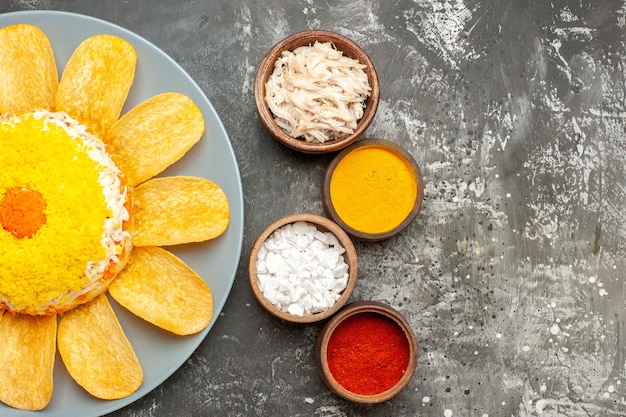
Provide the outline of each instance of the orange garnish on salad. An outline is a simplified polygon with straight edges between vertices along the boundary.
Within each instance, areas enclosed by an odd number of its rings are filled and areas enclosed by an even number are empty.
[[[6,191],[0,203],[0,223],[5,231],[9,232],[18,239],[27,238],[31,238],[46,222],[46,216],[44,212],[46,204],[41,193],[31,189],[23,187],[10,187]]]

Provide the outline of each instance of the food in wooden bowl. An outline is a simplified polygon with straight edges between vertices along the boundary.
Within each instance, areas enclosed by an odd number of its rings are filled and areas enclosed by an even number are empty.
[[[374,118],[378,105],[380,90],[377,73],[373,63],[365,51],[353,41],[337,33],[321,30],[309,30],[290,35],[275,45],[263,58],[257,70],[254,89],[255,103],[262,122],[276,139],[290,148],[306,153],[315,154],[333,152],[344,148],[359,139],[364,133]]]
[[[309,323],[322,320],[332,315],[347,302],[355,286],[358,273],[358,263],[356,251],[348,235],[337,225],[326,217],[305,213],[287,216],[275,221],[260,234],[250,253],[248,271],[251,288],[258,302],[269,312],[280,319],[294,323]]]
[[[365,241],[380,241],[396,235],[406,228],[414,219],[420,211],[424,193],[424,186],[420,168],[412,157],[405,149],[390,141],[382,139],[362,139],[339,153],[330,163],[325,173],[322,186],[322,202],[329,217],[355,238]]]
[[[315,348],[316,365],[321,378],[335,393],[345,399],[360,403],[371,404],[387,401],[404,389],[411,379],[417,363],[417,343],[410,325],[398,311],[386,304],[375,301],[357,301],[347,305],[328,321],[318,335]]]

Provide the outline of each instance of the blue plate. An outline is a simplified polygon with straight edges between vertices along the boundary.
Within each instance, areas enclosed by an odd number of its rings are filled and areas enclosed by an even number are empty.
[[[189,357],[204,339],[218,318],[232,287],[240,258],[243,238],[243,196],[240,173],[229,138],[217,113],[200,88],[180,66],[154,45],[130,31],[105,21],[83,15],[54,11],[25,11],[0,14],[0,27],[18,23],[28,23],[38,26],[50,40],[60,76],[67,61],[79,43],[90,36],[105,33],[121,37],[133,45],[138,55],[135,79],[123,112],[159,93],[171,91],[186,94],[199,106],[205,118],[206,130],[201,140],[181,159],[159,176],[184,175],[204,177],[218,184],[225,192],[229,200],[231,212],[230,225],[225,233],[214,241],[168,248],[197,272],[209,285],[213,293],[214,307],[213,320],[205,330],[195,335],[180,337],[161,330],[133,315],[112,301],[114,310],[143,367],[144,381],[138,391],[126,398],[113,401],[104,401],[94,398],[77,385],[69,375],[57,352],[54,371],[54,391],[49,405],[42,411],[28,412],[11,408],[0,403],[0,415],[4,417],[31,416],[47,417],[98,416],[115,411],[149,393],[177,370]]]

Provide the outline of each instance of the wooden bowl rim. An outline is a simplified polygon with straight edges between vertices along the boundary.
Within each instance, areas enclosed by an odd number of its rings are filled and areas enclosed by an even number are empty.
[[[335,152],[348,146],[360,138],[370,125],[377,111],[380,95],[380,87],[376,68],[368,55],[360,46],[350,39],[335,32],[324,30],[306,30],[291,34],[274,45],[263,58],[256,72],[254,86],[254,96],[255,104],[261,120],[273,137],[290,148],[304,153],[317,154]],[[317,40],[323,42],[328,41],[333,42],[345,55],[358,60],[367,66],[366,71],[371,89],[371,93],[367,100],[363,116],[358,122],[354,133],[341,138],[323,143],[311,143],[291,136],[283,129],[275,123],[273,115],[265,101],[265,83],[273,71],[274,63],[280,56],[283,50],[292,50],[300,46],[311,44]]]
[[[415,218],[420,211],[423,202],[424,194],[424,188],[423,177],[420,167],[410,153],[405,149],[394,142],[380,138],[367,138],[362,139],[343,150],[333,158],[327,167],[324,174],[322,186],[322,200],[323,206],[327,214],[332,220],[338,224],[350,235],[357,239],[364,241],[373,242],[388,239],[398,234],[406,228]],[[415,201],[412,209],[404,220],[394,228],[388,231],[380,233],[367,233],[354,228],[349,225],[340,218],[333,205],[330,195],[330,181],[335,170],[342,159],[352,152],[360,148],[369,146],[375,146],[385,148],[395,152],[406,160],[412,168],[415,174],[417,181],[417,192]]]
[[[285,321],[293,323],[311,323],[321,321],[331,316],[341,308],[348,301],[355,287],[358,275],[358,256],[353,243],[344,230],[331,220],[322,216],[310,213],[299,213],[283,217],[275,221],[265,228],[253,245],[249,258],[248,271],[249,283],[256,299],[269,313]],[[348,266],[348,282],[340,297],[333,306],[323,312],[302,316],[293,315],[282,311],[266,299],[259,287],[256,269],[256,261],[260,248],[268,237],[277,229],[290,223],[294,223],[299,221],[303,221],[315,224],[319,230],[333,233],[345,250],[344,259]]]
[[[363,300],[350,303],[346,305],[326,323],[319,333],[316,341],[315,352],[315,361],[319,375],[329,388],[342,398],[355,402],[365,404],[372,404],[384,402],[395,396],[408,385],[416,368],[418,356],[418,345],[411,326],[401,313],[392,307],[382,302],[371,300]],[[335,329],[347,318],[360,313],[375,313],[380,314],[394,321],[403,331],[409,344],[409,362],[403,375],[393,387],[380,393],[372,395],[356,394],[346,389],[336,381],[328,365],[327,354],[328,342]]]

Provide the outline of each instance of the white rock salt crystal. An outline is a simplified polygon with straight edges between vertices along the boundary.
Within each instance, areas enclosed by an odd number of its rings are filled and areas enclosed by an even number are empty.
[[[288,267],[291,272],[296,272],[300,269],[299,267],[300,263],[299,256],[299,251],[292,248],[283,251],[283,257],[282,255],[283,260]]]
[[[264,260],[267,255],[268,251],[265,245],[261,245],[258,252],[257,257],[258,260]]]
[[[347,278],[348,272],[348,266],[344,261],[343,257],[341,257],[338,261],[336,266],[335,267],[332,271],[333,275],[338,278],[340,278],[345,275]]]
[[[310,243],[310,249],[315,253],[324,254],[322,253],[331,252],[327,250],[329,248],[329,244],[322,241],[318,239],[314,240]]]
[[[322,286],[326,289],[332,290],[334,286],[335,281],[335,277],[334,276],[330,270],[326,270],[324,273]]]
[[[297,303],[292,303],[294,304],[290,304],[287,308],[287,312],[288,312],[293,315],[300,316],[304,315],[304,309],[301,305]]]
[[[287,225],[284,230],[289,230],[293,232],[295,234],[307,234],[313,231],[314,232],[315,227],[310,227],[313,225],[309,223],[303,221],[300,221]]]
[[[301,288],[295,287],[297,288],[293,288],[291,292],[292,294],[292,299],[295,303],[296,302],[302,298],[307,294],[307,292],[306,288],[299,287]]]
[[[335,281],[335,286],[333,289],[334,292],[339,292],[347,286],[348,278],[348,274],[346,273],[345,275],[336,280]]]
[[[316,229],[314,233],[314,238],[330,247],[331,243],[332,244],[334,237],[335,239],[334,235],[322,232],[317,229]]]
[[[267,268],[266,263],[264,259],[258,259],[256,265],[257,270],[257,274],[263,274],[267,272]]]
[[[304,283],[308,282],[312,277],[311,271],[304,269],[297,271],[297,278],[298,280],[303,282]]]
[[[319,231],[314,224],[306,222],[298,222],[281,227],[273,232],[260,249],[256,265],[260,289],[269,301],[283,311],[299,316],[317,313],[330,308],[340,297],[347,284],[348,276],[348,267],[342,255],[345,251],[332,233]]]
[[[272,250],[273,251],[269,251],[265,259],[265,264],[267,272],[271,274],[276,274],[276,272],[278,272],[280,260],[280,255],[275,252]],[[258,269],[258,264],[257,267]]]

